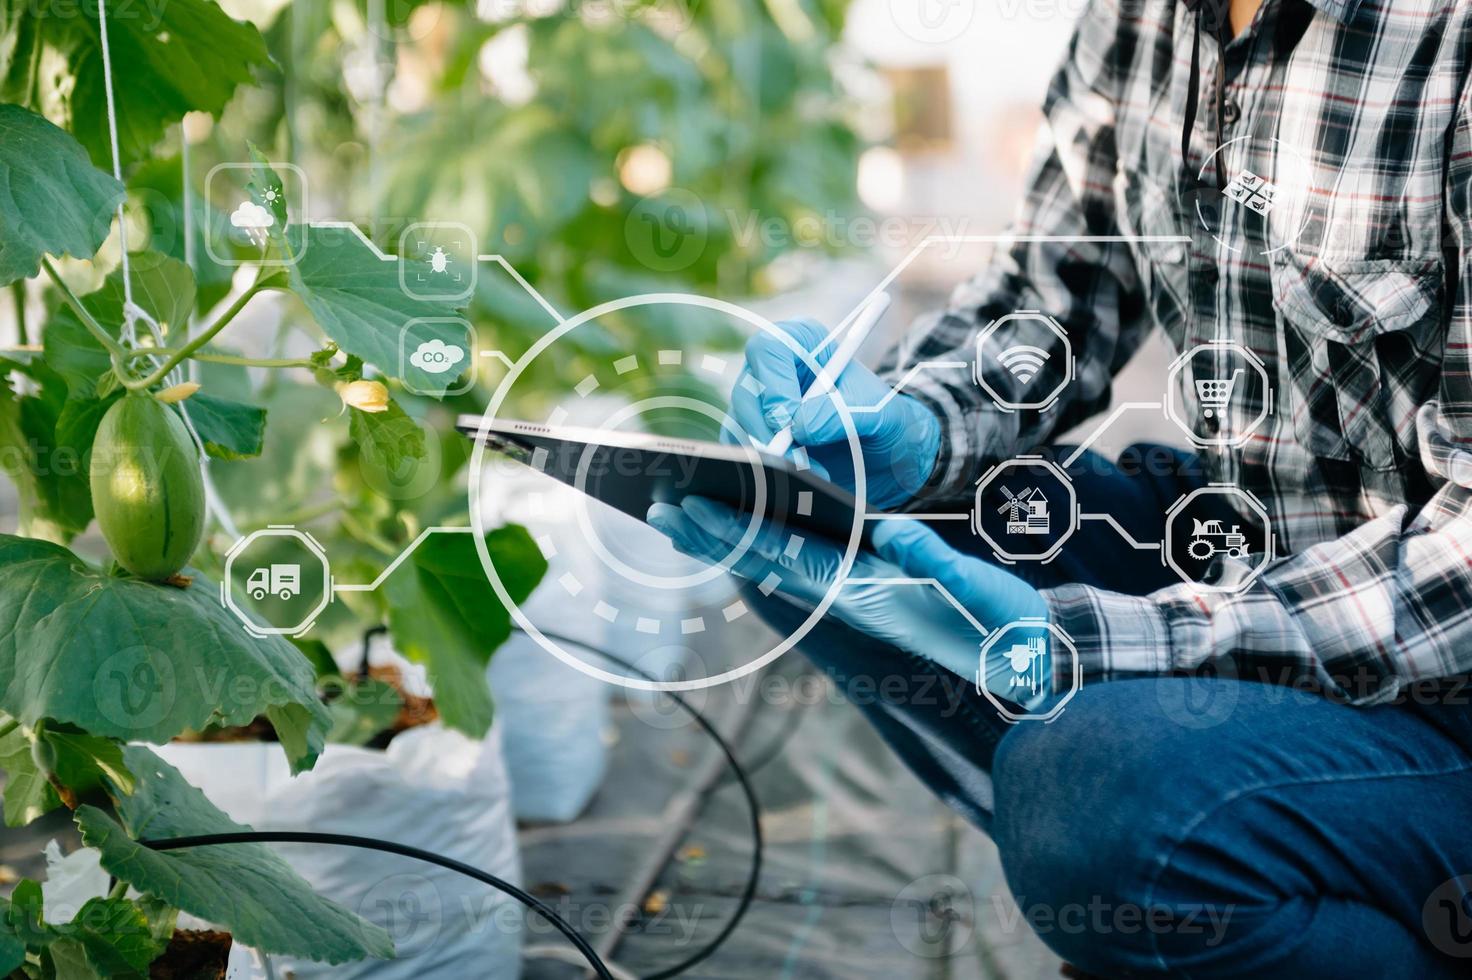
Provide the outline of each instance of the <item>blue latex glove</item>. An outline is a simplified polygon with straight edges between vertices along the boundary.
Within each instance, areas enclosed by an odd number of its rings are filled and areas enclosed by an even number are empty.
[[[856,630],[931,661],[967,680],[975,677],[983,635],[976,625],[991,631],[1023,618],[1046,618],[1047,603],[1033,587],[1000,568],[954,550],[929,528],[915,521],[887,521],[872,533],[875,553],[857,552],[849,581],[844,584],[828,611]],[[827,539],[807,535],[795,555],[788,555],[789,532],[764,523],[749,548],[730,565],[732,573],[765,586],[775,581],[775,593],[806,607],[815,608],[839,573],[842,549]],[[678,506],[655,503],[647,514],[649,523],[672,539],[679,551],[715,565],[728,559],[739,542],[750,518],[724,505],[701,497],[688,497]],[[1019,672],[1000,648],[994,648],[986,666],[986,684],[991,693],[1030,709],[1052,692],[1049,681],[1034,695],[1016,684]],[[882,579],[921,579],[937,581],[962,609],[931,585],[884,583]],[[1041,677],[1052,678],[1051,656],[1041,666]]]
[[[777,337],[763,330],[748,342],[745,353],[746,365],[732,393],[732,414],[742,433],[723,429],[723,440],[745,442],[748,435],[765,444],[779,431],[792,423],[795,452],[805,451],[815,470],[851,492],[855,491],[851,451],[831,395],[803,402],[802,395],[816,378],[800,357]],[[892,508],[910,500],[929,478],[939,455],[941,432],[939,421],[928,407],[907,395],[897,394],[877,412],[857,412],[851,417],[861,445],[867,483],[867,504],[876,509]],[[836,388],[850,409],[875,406],[892,394],[891,386],[862,365],[852,361],[837,379]],[[805,350],[815,350],[827,335],[827,329],[811,319],[776,324]],[[825,365],[837,346],[836,341],[814,355],[815,362]]]

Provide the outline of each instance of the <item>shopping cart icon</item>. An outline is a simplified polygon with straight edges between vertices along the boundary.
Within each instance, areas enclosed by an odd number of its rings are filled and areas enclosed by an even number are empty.
[[[1203,416],[1209,418],[1222,411],[1230,401],[1239,376],[1244,373],[1244,369],[1238,367],[1229,379],[1215,379],[1197,380],[1195,383],[1199,399],[1203,407]]]

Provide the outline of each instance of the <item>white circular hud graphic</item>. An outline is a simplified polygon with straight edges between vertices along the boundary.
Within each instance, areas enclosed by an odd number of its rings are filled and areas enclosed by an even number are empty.
[[[1205,158],[1197,179],[1202,186],[1212,186],[1218,166],[1223,170],[1224,190],[1196,196],[1194,206],[1197,221],[1223,249],[1233,253],[1252,253],[1265,258],[1293,245],[1307,229],[1313,215],[1312,168],[1306,155],[1279,139],[1245,135],[1227,141]]]
[[[559,323],[519,358],[497,388],[482,418],[471,458],[469,497],[474,541],[489,582],[518,625],[544,649],[581,672],[613,684],[647,691],[689,691],[712,687],[758,670],[792,648],[826,613],[851,570],[863,532],[862,502],[844,547],[839,573],[804,621],[767,650],[757,651],[738,666],[712,676],[659,680],[625,676],[589,662],[544,634],[512,599],[496,568],[484,540],[488,528],[482,501],[487,468],[485,437],[527,370],[544,354],[555,356],[555,343],[606,315],[625,310],[662,305],[700,308],[729,316],[779,339],[816,375],[820,366],[792,337],[765,318],[732,303],[692,294],[656,293],[628,297],[595,307]],[[635,595],[689,594],[694,609],[681,616],[659,615],[669,604],[657,611],[614,607],[570,576],[543,582],[539,589],[559,589],[569,617],[598,616],[610,621],[621,616],[635,622],[637,633],[647,636],[650,649],[691,642],[694,636],[718,637],[722,628],[754,614],[722,573],[742,557],[760,526],[755,519],[748,524],[741,542],[720,565],[685,574],[669,573],[658,558],[622,553],[600,535],[595,511],[603,505],[590,503],[579,494],[573,517],[583,545],[607,571],[634,588],[621,590]],[[696,377],[724,392],[736,380],[743,362],[740,354],[714,355],[678,348],[611,357],[608,369],[584,377],[542,421],[550,425],[562,424],[579,402],[603,391],[603,377],[618,378],[640,371]],[[692,397],[665,395],[642,398],[611,412],[602,427],[616,429],[647,412],[671,409],[700,415],[736,432],[737,427],[724,411]],[[853,468],[856,499],[866,500],[866,480],[860,443],[848,407],[836,391],[831,394],[845,434]],[[804,543],[802,534],[787,530],[785,553],[797,555]],[[756,479],[754,495],[758,511],[767,491],[763,480]],[[751,584],[767,594],[780,584],[769,579]],[[582,479],[586,458],[578,464]]]

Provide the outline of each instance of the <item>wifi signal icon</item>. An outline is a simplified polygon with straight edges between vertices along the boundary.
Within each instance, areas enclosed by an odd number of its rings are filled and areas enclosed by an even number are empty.
[[[998,356],[999,362],[1020,382],[1025,385],[1029,383],[1038,375],[1050,356],[1048,351],[1034,346],[1019,344],[1003,350]]]

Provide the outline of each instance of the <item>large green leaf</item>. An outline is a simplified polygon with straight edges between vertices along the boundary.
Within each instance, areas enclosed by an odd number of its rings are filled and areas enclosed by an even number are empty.
[[[367,477],[376,487],[405,487],[415,483],[420,476],[419,470],[429,459],[425,432],[415,420],[406,414],[398,402],[390,401],[387,410],[380,412],[350,411],[349,433],[359,449],[360,465],[369,470]]]
[[[47,948],[58,967],[58,980],[68,977],[83,978],[97,977],[134,979],[144,976],[147,966],[162,953],[166,944],[155,935],[148,918],[139,904],[128,899],[94,898],[85,903],[70,923],[49,927],[56,937]],[[69,970],[64,972],[61,965],[67,961]]]
[[[188,399],[185,407],[207,453],[214,458],[236,460],[259,456],[263,446],[266,422],[266,409],[201,392]]]
[[[19,938],[7,931],[0,924],[0,975],[7,976],[24,962],[25,956],[25,947]]]
[[[30,395],[22,398],[0,383],[0,465],[17,489],[20,515],[19,528],[25,535],[64,542],[84,530],[93,516],[86,466],[96,424],[79,417],[88,404],[69,401],[67,384],[43,362],[34,362],[27,370],[33,381],[40,382]]]
[[[45,776],[34,763],[30,741],[22,731],[16,729],[0,740],[0,770],[6,775],[3,802],[4,818],[7,826],[23,826],[60,806],[61,801]]]
[[[0,976],[15,968],[17,949],[22,960],[27,950],[50,959],[53,971],[42,975],[60,980],[95,980],[99,978],[142,980],[151,962],[161,954],[167,942],[166,930],[161,930],[150,913],[159,911],[151,901],[140,902],[122,898],[92,898],[74,911],[69,922],[51,923],[45,920],[44,900],[39,885],[32,881],[23,881],[16,886],[11,903],[0,901]]]
[[[43,254],[92,258],[109,233],[112,216],[123,195],[122,185],[93,166],[77,141],[47,120],[17,105],[0,104],[0,286],[38,274]],[[0,3],[18,3],[22,0],[0,0]]]
[[[488,730],[494,713],[483,671],[492,653],[510,635],[510,616],[486,577],[473,537],[465,533],[440,533],[425,539],[409,562],[388,579],[389,623],[395,647],[400,653],[427,666],[433,686],[436,706],[447,725],[478,737]],[[528,596],[546,571],[546,561],[526,530],[512,524],[487,534],[485,541],[490,557],[511,598],[519,603]]]
[[[313,671],[298,650],[281,637],[253,637],[221,602],[217,588],[199,577],[185,588],[99,573],[62,546],[0,534],[0,709],[31,726],[43,717],[75,725],[97,736],[162,743],[185,731],[213,725],[243,725],[262,715],[298,704],[310,719],[307,737],[283,744],[296,769],[311,765],[332,720],[316,695]]]
[[[259,148],[250,146],[255,165],[250,186],[253,202],[269,210],[274,220],[266,235],[275,253],[291,264],[266,281],[272,288],[287,288],[300,298],[320,328],[342,351],[377,367],[384,374],[404,380],[413,390],[429,393],[441,392],[455,379],[414,366],[410,358],[421,344],[433,342],[460,348],[465,342],[464,324],[454,318],[464,303],[414,299],[403,288],[398,259],[377,253],[356,228],[292,225],[285,195],[265,196],[265,189],[281,187],[280,180]]]
[[[138,844],[139,839],[158,840],[248,830],[225,816],[174,769],[145,747],[133,746],[125,749],[125,762],[140,778],[133,794],[116,796],[118,822],[91,805],[79,808],[75,816],[85,844],[99,850],[103,868],[137,890],[228,929],[236,940],[261,951],[337,963],[371,957],[392,957],[394,944],[384,931],[319,895],[266,846],[250,844],[212,845],[162,852]]]
[[[391,377],[401,378],[415,390],[430,392],[440,390],[452,380],[412,366],[410,357],[421,344],[434,341],[457,347],[465,343],[464,329],[452,322],[434,322],[436,318],[455,318],[459,303],[419,300],[406,295],[401,285],[397,260],[384,261],[356,234],[340,228],[309,227],[305,233],[306,249],[288,272],[289,289],[299,296],[322,331],[345,352],[356,355]]]
[[[169,0],[163,3],[143,3],[138,0],[107,0],[108,30],[113,69],[119,141],[124,164],[146,156],[168,126],[194,110],[219,114],[240,84],[251,81],[256,68],[270,63],[263,40],[254,26],[231,19],[211,0]],[[98,166],[112,167],[97,3],[93,0],[0,0],[0,51],[9,45],[14,53],[8,61],[0,57],[0,97],[29,104],[74,133]],[[35,58],[48,69],[33,78],[29,70]]]
[[[54,774],[61,784],[80,795],[100,787],[105,780],[125,791],[131,791],[134,781],[122,760],[121,747],[117,742],[80,732],[45,729],[34,735],[49,746],[55,761],[53,765]],[[45,773],[35,764],[31,737],[18,728],[0,739],[0,769],[5,773],[4,816],[7,826],[21,826],[27,824],[60,805],[61,800]]]

